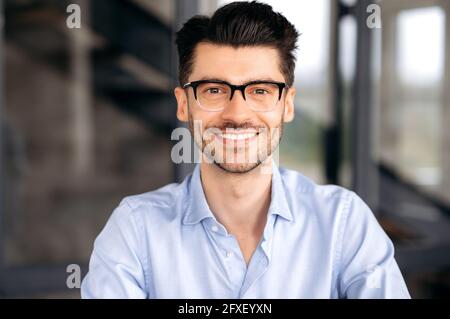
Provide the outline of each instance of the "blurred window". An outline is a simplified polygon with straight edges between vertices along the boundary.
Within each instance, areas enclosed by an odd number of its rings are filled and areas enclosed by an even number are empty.
[[[386,30],[386,34],[395,34],[394,45],[384,50],[392,50],[391,60],[384,64],[385,68],[393,68],[385,71],[388,81],[382,89],[386,93],[382,101],[379,128],[380,135],[379,156],[381,161],[393,168],[406,180],[426,190],[450,200],[450,192],[444,188],[444,177],[449,165],[444,159],[448,156],[449,145],[445,145],[445,135],[449,125],[445,123],[445,112],[448,107],[444,98],[445,90],[445,12],[440,6],[406,9],[399,11],[392,26],[395,30]]]

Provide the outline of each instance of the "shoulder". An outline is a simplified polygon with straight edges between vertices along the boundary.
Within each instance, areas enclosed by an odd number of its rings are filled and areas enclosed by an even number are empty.
[[[155,190],[146,192],[145,193],[127,196],[122,199],[121,204],[125,204],[129,206],[131,210],[135,210],[142,206],[149,207],[161,207],[161,208],[173,206],[176,201],[177,201],[178,197],[182,196],[184,188],[183,187],[183,183],[171,183]]]
[[[369,206],[365,203],[363,199],[353,191],[337,185],[320,185],[298,172],[287,169],[280,169],[280,173],[282,177],[283,184],[285,188],[286,196],[291,203],[292,211],[299,220],[308,224],[312,224],[335,230],[339,240],[342,241],[344,236],[348,238],[352,238],[351,242],[356,242],[370,234],[374,238],[380,238],[384,234],[375,216]]]
[[[118,214],[117,218],[122,219],[131,219],[138,223],[142,222],[142,219],[166,218],[171,219],[176,218],[182,206],[183,198],[186,198],[187,188],[186,184],[189,180],[191,176],[189,176],[181,183],[171,183],[155,190],[149,191],[144,193],[126,196],[120,202],[117,208],[113,211],[113,216]],[[140,219],[137,222],[136,219]]]
[[[335,202],[337,200],[347,202],[351,201],[352,197],[357,195],[352,191],[341,186],[329,184],[327,185],[322,185],[315,182],[311,179],[305,176],[299,172],[294,170],[283,168],[279,168],[280,175],[287,193],[295,197],[300,198],[301,193],[302,194],[301,198],[304,199],[317,201],[318,200],[324,203],[327,201]]]
[[[375,217],[371,210],[363,200],[353,191],[341,186],[329,184],[330,185],[322,185],[315,182],[309,178],[298,172],[290,169],[280,168],[280,173],[287,199],[290,203],[294,214],[299,215],[303,218],[314,218],[320,220],[329,222],[333,224],[337,223],[342,226],[346,224],[349,218],[356,224],[360,220],[375,221]]]

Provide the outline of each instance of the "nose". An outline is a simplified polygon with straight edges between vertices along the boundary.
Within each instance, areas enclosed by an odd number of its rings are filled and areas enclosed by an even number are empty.
[[[237,123],[246,121],[251,119],[253,115],[253,111],[249,108],[245,101],[241,91],[236,90],[232,98],[225,106],[221,114],[223,120],[227,120],[237,122]]]

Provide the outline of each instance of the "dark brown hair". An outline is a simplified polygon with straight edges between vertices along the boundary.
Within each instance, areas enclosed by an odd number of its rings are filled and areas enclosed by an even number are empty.
[[[294,81],[295,57],[294,52],[297,48],[297,40],[299,35],[294,26],[282,15],[273,11],[270,5],[254,1],[250,2],[233,2],[220,8],[210,17],[199,15],[190,18],[176,34],[176,41],[179,57],[179,79],[180,85],[185,84],[192,70],[196,45],[203,42],[221,45],[229,45],[233,47],[252,46],[269,46],[278,50],[280,58],[280,70],[283,74],[288,85],[292,85]]]

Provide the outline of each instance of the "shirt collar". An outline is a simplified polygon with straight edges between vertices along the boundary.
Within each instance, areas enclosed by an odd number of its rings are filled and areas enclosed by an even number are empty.
[[[187,184],[188,189],[187,193],[188,199],[183,220],[183,224],[196,224],[206,218],[215,218],[208,205],[201,182],[200,173],[200,164],[197,164]],[[287,197],[286,192],[279,169],[274,161],[272,163],[272,177],[271,200],[268,212],[268,216],[273,215],[278,215],[289,221],[294,221],[293,215],[289,206],[289,202]]]
[[[208,206],[202,185],[201,181],[200,172],[200,164],[197,164],[194,169],[190,179],[187,184],[188,189],[187,196],[188,196],[186,209],[183,221],[184,224],[195,224],[201,221],[206,218],[215,218]]]
[[[274,161],[272,161],[272,181],[271,198],[271,202],[269,208],[269,214],[278,215],[289,221],[293,221],[294,219],[292,212],[289,205],[290,202],[286,193],[286,188],[283,181],[278,167]]]

